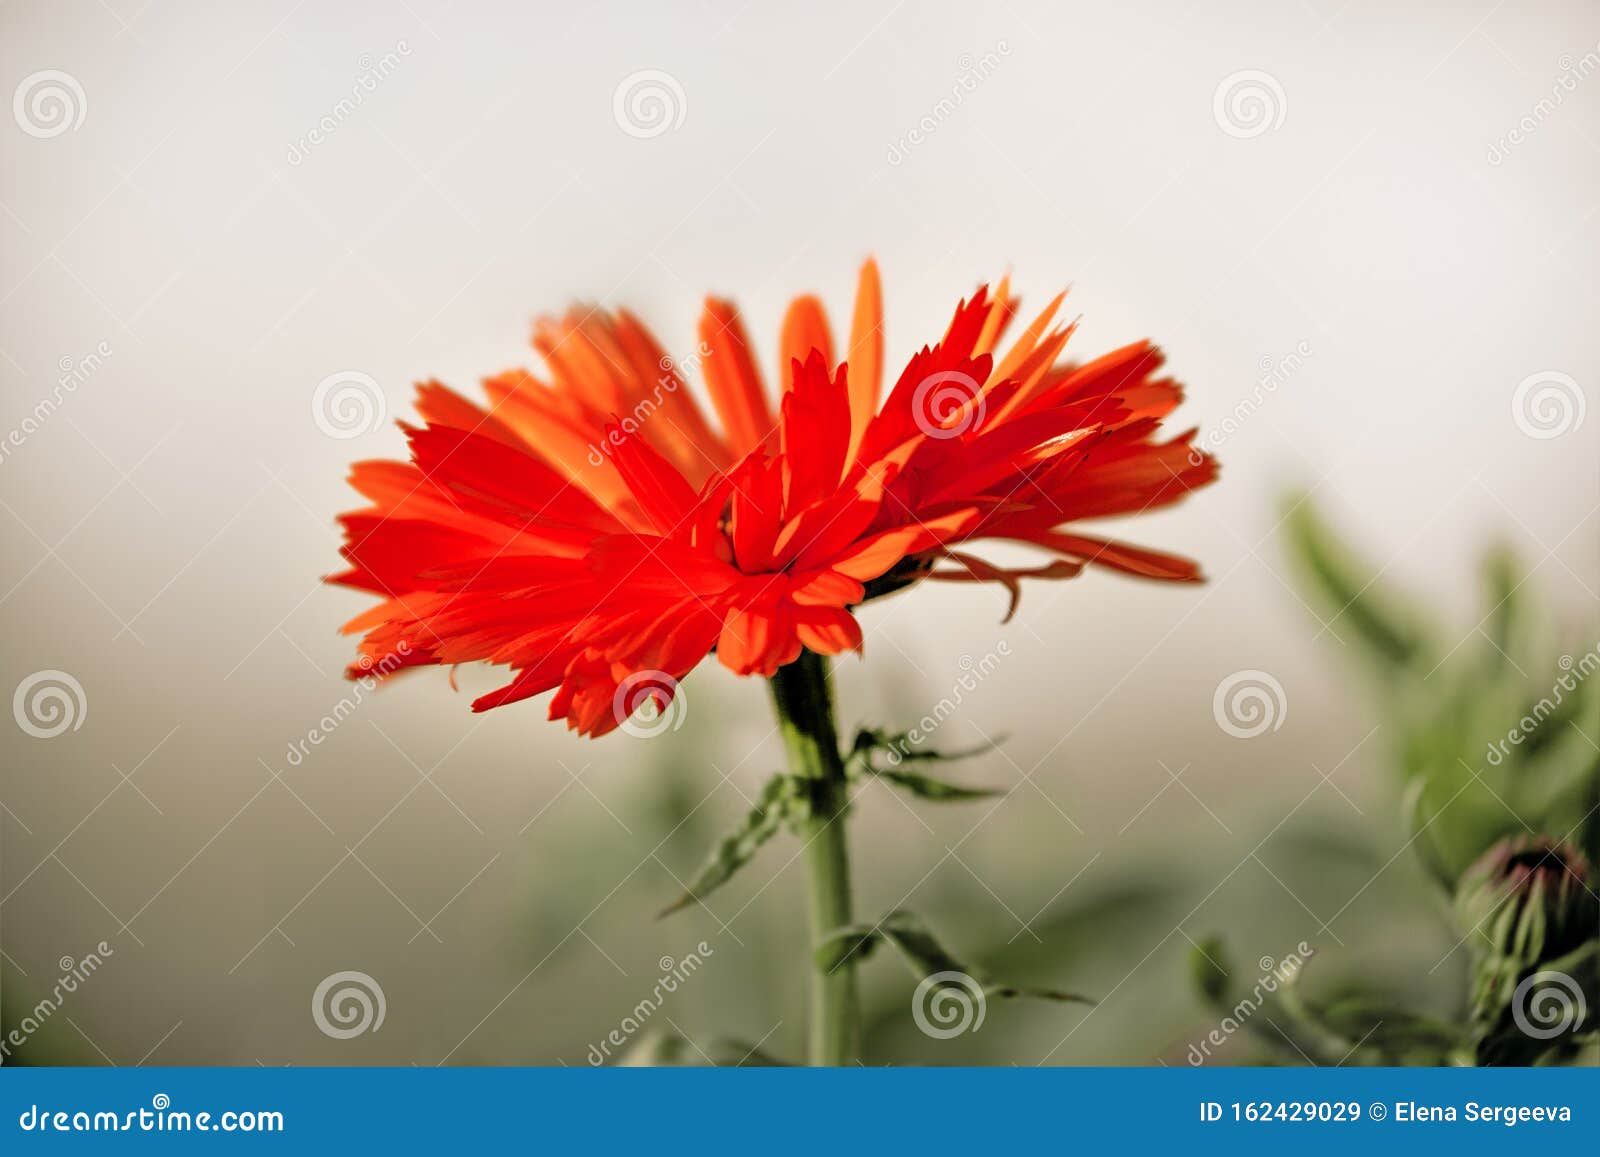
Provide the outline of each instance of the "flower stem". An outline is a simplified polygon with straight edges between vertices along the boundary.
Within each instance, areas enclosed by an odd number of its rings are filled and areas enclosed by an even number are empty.
[[[806,650],[798,660],[782,668],[770,679],[775,706],[793,774],[811,782],[810,815],[799,827],[808,872],[811,950],[813,954],[828,934],[852,922],[850,875],[845,825],[848,803],[847,784],[835,726],[828,660]],[[811,980],[810,1065],[835,1066],[854,1063],[859,1057],[859,1006],[854,961],[848,961],[827,972],[808,959]]]

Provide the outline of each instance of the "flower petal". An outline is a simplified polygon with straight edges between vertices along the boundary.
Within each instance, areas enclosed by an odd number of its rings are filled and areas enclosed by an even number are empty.
[[[704,365],[706,383],[732,453],[739,458],[762,445],[774,426],[771,409],[737,309],[729,302],[707,297],[699,328],[702,347],[708,351]]]
[[[883,314],[880,277],[876,261],[869,257],[863,264],[859,273],[847,360],[850,396],[851,432],[848,456],[853,461],[868,425],[876,412],[882,388],[883,346]]]
[[[783,320],[779,349],[779,370],[787,375],[791,362],[806,363],[814,350],[820,354],[825,367],[830,370],[834,364],[834,357],[831,333],[826,314],[819,299],[811,294],[794,299]]]

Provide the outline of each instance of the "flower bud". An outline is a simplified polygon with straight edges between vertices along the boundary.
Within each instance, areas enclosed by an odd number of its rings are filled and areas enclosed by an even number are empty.
[[[1510,997],[1520,979],[1542,963],[1559,958],[1595,936],[1598,908],[1590,898],[1591,870],[1586,858],[1570,844],[1547,836],[1510,838],[1497,843],[1462,875],[1457,887],[1456,910],[1476,953],[1473,999],[1474,1015],[1491,1019]]]

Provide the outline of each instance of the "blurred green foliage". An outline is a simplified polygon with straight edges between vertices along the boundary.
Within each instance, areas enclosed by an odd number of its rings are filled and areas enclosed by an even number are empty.
[[[1284,518],[1291,554],[1306,597],[1348,644],[1357,664],[1353,675],[1368,694],[1389,746],[1418,853],[1447,887],[1496,840],[1529,832],[1548,833],[1575,843],[1594,862],[1600,841],[1600,680],[1590,679],[1600,665],[1600,625],[1591,620],[1569,654],[1557,654],[1556,627],[1515,558],[1503,548],[1490,551],[1481,566],[1486,608],[1475,624],[1446,626],[1383,580],[1382,572],[1336,535],[1307,497],[1291,503]]]
[[[1353,674],[1383,731],[1411,849],[1428,868],[1445,898],[1454,898],[1455,930],[1474,961],[1466,990],[1452,995],[1450,1020],[1421,1015],[1370,984],[1315,1001],[1303,996],[1298,972],[1268,993],[1239,994],[1215,940],[1196,945],[1191,957],[1195,986],[1207,1003],[1289,1063],[1528,1064],[1593,1060],[1600,1051],[1600,884],[1592,868],[1600,848],[1600,678],[1600,625],[1593,622],[1566,654],[1557,648],[1558,631],[1514,556],[1505,549],[1490,550],[1480,567],[1486,608],[1475,624],[1445,626],[1338,536],[1305,495],[1289,502],[1283,520],[1293,562],[1308,602],[1353,655]]]

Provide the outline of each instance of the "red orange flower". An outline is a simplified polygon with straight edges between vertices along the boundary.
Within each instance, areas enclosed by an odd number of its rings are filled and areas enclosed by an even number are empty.
[[[509,666],[515,677],[472,705],[480,711],[554,690],[549,716],[593,736],[618,726],[617,688],[637,671],[665,674],[650,692],[664,708],[674,683],[713,651],[733,673],[769,676],[807,648],[824,655],[862,648],[862,631],[851,609],[867,599],[922,579],[1002,582],[1015,598],[1021,577],[1067,578],[1091,564],[1156,580],[1196,581],[1192,561],[1079,532],[1067,523],[1165,506],[1216,477],[1215,461],[1191,447],[1192,432],[1157,442],[1157,427],[1183,396],[1154,345],[1140,341],[1081,366],[1057,361],[1075,325],[1053,325],[1060,295],[997,358],[994,351],[1017,310],[1006,280],[961,302],[941,342],[914,355],[880,404],[883,361],[881,292],[875,263],[862,267],[847,347],[838,351],[821,302],[807,295],[790,305],[778,342],[782,394],[775,411],[736,308],[708,298],[700,325],[702,369],[721,433],[714,429],[651,333],[629,313],[580,308],[536,323],[533,342],[548,370],[544,378],[519,369],[486,380],[487,410],[433,381],[418,386],[419,427],[403,423],[412,460],[357,462],[350,480],[372,505],[342,516],[349,568],[329,581],[379,594],[383,601],[344,627],[364,636],[356,670],[481,661]],[[1027,543],[1051,556],[1044,566],[1005,570],[966,551],[979,538]]]

